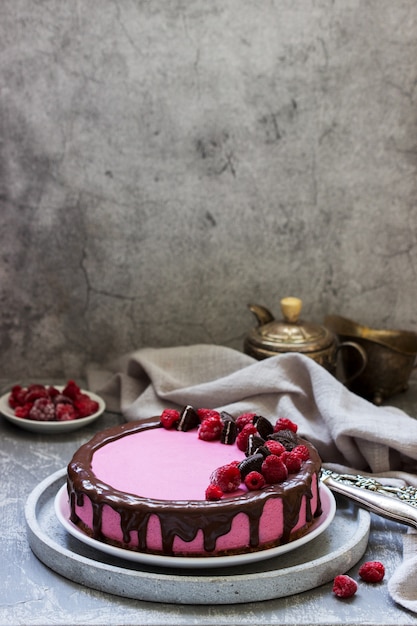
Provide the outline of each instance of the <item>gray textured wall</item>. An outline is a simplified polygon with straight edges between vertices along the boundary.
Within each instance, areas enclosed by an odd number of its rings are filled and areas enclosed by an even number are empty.
[[[135,347],[211,342],[241,348],[245,332],[255,324],[247,302],[265,304],[279,317],[279,298],[298,294],[305,302],[303,317],[320,323],[326,313],[338,313],[370,325],[417,330],[417,194],[417,3],[412,0],[0,0],[0,168],[1,244],[0,375],[79,376],[88,361],[104,362]]]

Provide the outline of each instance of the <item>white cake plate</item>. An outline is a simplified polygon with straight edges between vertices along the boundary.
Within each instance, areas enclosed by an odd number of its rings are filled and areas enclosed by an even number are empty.
[[[67,532],[56,516],[55,505],[56,496],[66,480],[66,469],[62,469],[40,483],[29,496],[25,509],[28,539],[33,552],[46,566],[68,579],[88,587],[120,596],[141,600],[178,604],[233,604],[274,599],[288,596],[315,588],[332,580],[336,575],[347,571],[358,562],[366,550],[370,527],[370,514],[345,500],[340,500],[332,523],[317,537],[296,549],[265,560],[230,567],[183,569],[155,566],[115,557],[82,542]]]
[[[190,557],[182,556],[168,556],[149,554],[117,547],[103,542],[90,537],[70,521],[70,509],[66,483],[58,491],[55,501],[55,512],[58,519],[68,533],[80,541],[99,551],[103,551],[112,556],[148,565],[182,569],[187,568],[203,570],[210,568],[230,567],[238,565],[242,565],[283,555],[284,553],[295,550],[311,541],[326,530],[333,520],[336,512],[336,503],[333,495],[326,485],[321,485],[321,494],[322,514],[319,518],[315,519],[306,534],[290,542],[273,548],[240,554],[225,556]]]

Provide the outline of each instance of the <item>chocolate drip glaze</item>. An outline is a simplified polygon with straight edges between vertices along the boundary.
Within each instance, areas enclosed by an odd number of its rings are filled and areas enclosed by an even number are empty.
[[[140,423],[134,422],[112,428],[97,434],[77,451],[69,464],[67,481],[71,513],[70,520],[98,540],[110,542],[101,532],[104,505],[110,506],[119,514],[125,547],[143,552],[158,552],[147,548],[146,541],[147,526],[151,515],[156,515],[160,521],[162,540],[162,553],[168,555],[173,554],[173,543],[176,536],[187,542],[194,539],[199,528],[203,533],[205,550],[209,553],[215,550],[217,539],[230,531],[234,518],[238,513],[243,512],[248,516],[250,529],[250,550],[264,549],[265,545],[259,546],[259,524],[265,504],[270,498],[280,498],[283,503],[284,527],[283,535],[274,545],[288,542],[299,517],[301,500],[305,495],[307,504],[306,519],[308,523],[321,513],[320,497],[315,511],[311,511],[312,487],[313,477],[318,489],[318,475],[321,463],[317,453],[307,441],[299,440],[310,449],[310,459],[304,463],[301,471],[283,483],[268,486],[258,491],[248,492],[238,496],[215,501],[176,501],[154,500],[124,493],[102,482],[92,471],[92,460],[95,450],[120,438],[144,430],[162,427],[155,419]],[[85,495],[90,499],[93,511],[92,528],[86,527],[76,513],[76,505],[82,506]],[[133,535],[138,541],[137,548],[129,545]]]

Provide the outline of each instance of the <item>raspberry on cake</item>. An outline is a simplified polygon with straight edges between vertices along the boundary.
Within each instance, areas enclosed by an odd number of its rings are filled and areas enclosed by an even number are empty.
[[[67,480],[71,521],[92,538],[123,548],[156,555],[199,557],[231,555],[263,550],[287,543],[307,533],[315,518],[321,515],[319,480],[321,461],[314,445],[299,437],[292,422],[282,420],[275,426],[262,416],[247,413],[236,417],[209,409],[195,409],[189,405],[179,412],[164,411],[160,416],[141,422],[131,422],[100,432],[75,452],[68,466]]]

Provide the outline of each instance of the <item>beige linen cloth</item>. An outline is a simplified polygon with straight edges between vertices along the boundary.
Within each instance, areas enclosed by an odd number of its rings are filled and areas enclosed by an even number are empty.
[[[199,408],[215,408],[236,415],[242,412],[253,411],[274,421],[281,416],[289,418],[298,424],[299,434],[309,439],[317,448],[326,467],[339,471],[376,475],[387,482],[400,481],[417,486],[417,420],[394,407],[378,407],[350,392],[321,366],[311,359],[300,354],[285,354],[258,361],[238,351],[222,346],[201,344],[168,348],[146,348],[131,352],[102,369],[93,365],[87,372],[89,388],[102,396],[109,410],[123,413],[126,420],[139,420],[159,415],[164,408],[181,408],[188,403]],[[417,613],[417,533],[405,534],[403,562],[389,580],[388,587],[394,601]]]

